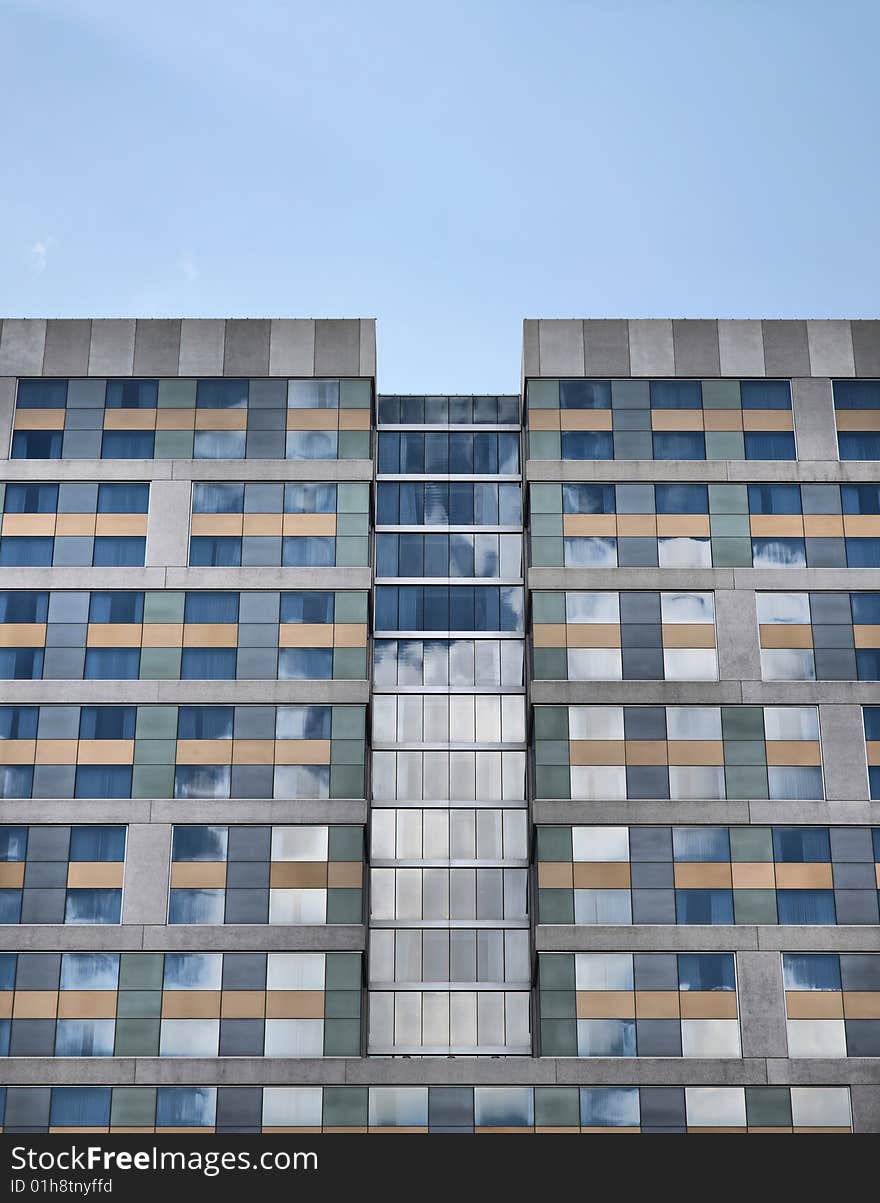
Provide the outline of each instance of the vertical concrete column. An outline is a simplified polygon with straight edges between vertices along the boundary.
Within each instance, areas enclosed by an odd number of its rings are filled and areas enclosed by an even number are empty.
[[[787,1058],[787,1042],[781,956],[778,952],[739,952],[737,956],[737,981],[743,1057]]]
[[[798,459],[802,461],[838,461],[836,432],[831,383],[830,379],[792,379],[792,402]]]
[[[129,824],[126,856],[123,907],[123,924],[162,924],[166,922],[171,849],[171,825],[153,824]]]
[[[162,481],[154,480],[151,485],[146,557],[146,566],[186,566],[188,557],[189,520],[191,483],[187,481]]]
[[[720,680],[757,681],[761,680],[761,671],[755,590],[740,589],[736,590],[715,590],[716,633]]]
[[[820,727],[826,798],[830,801],[865,800],[869,797],[863,720],[860,706],[847,704],[820,704]]]
[[[15,377],[2,377],[0,381],[0,453],[4,458],[10,453],[11,447],[12,427],[15,393]]]
[[[853,1117],[853,1128],[855,1133],[880,1132],[880,1085],[852,1085],[851,1090],[851,1098]]]

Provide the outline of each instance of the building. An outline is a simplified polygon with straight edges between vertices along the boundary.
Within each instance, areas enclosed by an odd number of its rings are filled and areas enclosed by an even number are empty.
[[[0,441],[4,487],[0,539],[0,1064],[4,1130],[219,1131],[880,1130],[880,624],[880,321],[526,321],[522,397],[378,395],[372,320],[4,321],[0,327]]]

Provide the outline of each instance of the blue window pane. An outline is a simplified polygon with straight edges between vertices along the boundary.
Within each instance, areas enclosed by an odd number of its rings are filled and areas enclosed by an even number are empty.
[[[198,1127],[213,1128],[215,1121],[216,1097],[216,1089],[207,1087],[176,1087],[158,1087],[157,1095],[156,1127]]]
[[[732,954],[709,954],[687,953],[678,955],[679,990],[688,991],[735,990],[735,977],[734,958]]]
[[[88,648],[86,654],[83,677],[87,680],[138,679],[140,660],[140,648]]]
[[[639,1128],[640,1122],[639,1091],[637,1087],[580,1087],[580,1122],[583,1127],[622,1127]]]
[[[403,435],[401,439],[402,453],[402,461],[405,470],[410,461],[409,448],[417,439],[419,445],[424,441],[424,471],[430,473],[447,473],[453,471],[452,464],[463,472],[471,472],[475,470],[474,447],[473,437],[460,433],[453,436],[433,432],[423,436]],[[451,459],[450,444],[452,438],[455,445]],[[493,470],[487,465],[485,471]],[[495,469],[497,471],[497,455]]]
[[[187,592],[185,602],[184,622],[189,623],[214,623],[233,624],[238,622],[239,614],[239,594],[235,592]]]
[[[0,798],[31,798],[34,767],[25,765],[0,765]]]
[[[55,1055],[61,1057],[69,1056],[74,1057],[112,1056],[115,1030],[115,1021],[111,1019],[90,1020],[58,1019],[56,1027]]]
[[[276,734],[277,739],[329,739],[331,735],[331,707],[311,705],[287,705],[277,707]]]
[[[377,486],[377,499],[376,520],[378,525],[394,525],[400,522],[399,513],[400,515],[399,485],[395,482],[380,482]]]
[[[241,562],[241,538],[233,536],[193,536],[190,543],[190,566],[239,566]]]
[[[125,379],[125,380],[109,380],[106,385],[105,402],[106,408],[113,409],[123,408],[128,409],[153,409],[157,408],[158,386],[158,380],[145,380]]]
[[[769,797],[774,800],[789,799],[820,799],[824,796],[821,769],[817,767],[787,766],[769,766],[768,774]]]
[[[836,919],[833,890],[785,889],[777,889],[777,906],[779,923],[783,925],[835,925]]]
[[[284,513],[336,513],[337,488],[335,484],[296,484],[284,485]]]
[[[200,798],[226,798],[230,796],[230,766],[191,766],[177,766],[175,773],[174,797],[179,799]]]
[[[337,431],[309,430],[292,430],[287,432],[286,439],[286,458],[293,460],[320,460],[337,458]]]
[[[279,651],[278,676],[279,680],[328,680],[332,678],[333,652],[331,648],[284,648]]]
[[[307,592],[296,592],[282,593],[280,599],[280,623],[332,623],[334,619],[334,610],[335,594],[330,591],[309,591]]]
[[[804,539],[794,538],[752,538],[753,567],[806,567],[806,552]]]
[[[36,739],[39,708],[35,706],[1,706],[0,711],[0,739]]]
[[[563,489],[563,512],[573,514],[615,514],[615,490],[613,484],[564,484]]]
[[[181,680],[230,680],[235,678],[237,653],[235,648],[183,648],[181,662]]]
[[[778,862],[793,863],[809,863],[830,862],[831,858],[829,837],[827,828],[773,828],[774,859]]]
[[[0,537],[0,567],[52,567],[54,548],[54,539],[50,536],[44,537],[27,536],[23,537]]]
[[[154,446],[155,436],[153,431],[106,430],[103,432],[101,453],[102,458],[115,459],[152,459],[154,454]]]
[[[857,672],[859,680],[880,680],[880,649],[856,649]]]
[[[835,409],[880,409],[880,380],[834,380],[833,387],[834,405]]]
[[[795,449],[794,434],[789,432],[745,432],[744,436],[745,460],[791,461],[796,458]]]
[[[400,471],[400,434],[396,432],[382,432],[378,434],[378,473],[396,473]]]
[[[377,586],[375,590],[375,605],[374,622],[377,630],[398,630],[398,592],[397,587],[389,586]]]
[[[205,379],[197,381],[196,408],[235,409],[246,408],[248,404],[249,381],[245,379]]]
[[[90,889],[68,889],[66,898],[64,923],[74,925],[119,924],[121,917],[121,901],[122,893],[120,889],[88,888]]]
[[[53,513],[57,511],[58,484],[37,484],[7,483],[5,491],[3,507],[6,513]]]
[[[504,474],[514,474],[519,472],[519,455],[520,441],[518,435],[506,432],[497,434],[498,456],[498,472]],[[474,437],[478,440],[487,436],[478,434]]]
[[[289,382],[288,401],[288,408],[317,409],[334,409],[338,407],[339,401],[339,381],[330,379],[322,380],[293,380]]]
[[[222,955],[214,953],[166,953],[164,960],[163,989],[220,989],[222,980]]]
[[[376,577],[395,577],[399,575],[398,568],[398,541],[397,536],[389,534],[376,534]],[[417,576],[424,576],[421,563],[418,571],[408,571],[404,575]],[[420,540],[417,547],[421,548]]]
[[[560,380],[559,385],[560,409],[611,409],[611,385],[609,380],[594,380]]]
[[[13,436],[11,454],[11,459],[60,459],[62,450],[62,431],[31,430],[29,431],[16,431]]]
[[[872,741],[880,740],[880,707],[863,707],[865,734],[867,740]],[[2,717],[2,712],[0,712],[0,717]]]
[[[0,648],[0,679],[7,680],[37,680],[42,678],[44,659],[44,650],[40,648],[20,648]]]
[[[169,901],[169,924],[220,924],[224,923],[225,905],[225,891],[221,889],[171,889]]]
[[[530,1127],[534,1125],[534,1096],[531,1088],[517,1087],[477,1087],[474,1091],[474,1122],[477,1127]]]
[[[705,435],[700,431],[695,432],[655,432],[653,436],[653,443],[654,459],[659,460],[705,460]]]
[[[634,1057],[636,1053],[636,1026],[634,1020],[623,1020],[613,1019],[597,1020],[579,1020],[577,1024],[578,1046],[578,1055],[592,1057],[612,1056],[617,1057]]]
[[[867,593],[854,593],[850,594],[853,623],[857,624],[876,625],[880,624],[880,593]]]
[[[76,952],[63,954],[60,979],[60,990],[116,990],[118,985],[119,963],[119,954],[113,953]]]
[[[47,620],[49,595],[47,592],[24,591],[13,590],[0,593],[0,623],[42,623]]]
[[[55,1086],[51,1093],[50,1127],[74,1128],[109,1127],[112,1087],[73,1087]]]
[[[676,920],[677,924],[718,924],[722,925],[733,924],[733,890],[717,889],[679,889],[675,891]]]
[[[25,860],[28,835],[28,826],[2,825],[0,829],[0,862],[20,862]]]
[[[729,830],[725,827],[708,828],[673,828],[673,840],[674,860],[681,862],[726,862],[730,860]]]
[[[841,490],[842,511],[846,514],[880,514],[880,485],[872,484],[842,484]]]
[[[119,740],[134,740],[137,707],[133,706],[82,706],[80,714],[80,739]]]
[[[740,384],[741,400],[742,408],[752,410],[791,410],[790,383],[786,380],[743,380]]]
[[[193,452],[193,459],[200,460],[245,459],[246,431],[209,431],[203,430],[195,432]]]
[[[800,486],[796,484],[753,484],[748,484],[749,509],[751,514],[798,514],[802,513]]]
[[[74,796],[78,798],[121,798],[130,797],[132,773],[131,766],[77,766]]]
[[[282,567],[309,567],[334,566],[336,558],[336,539],[331,536],[287,536],[282,539]]]
[[[120,862],[124,860],[125,853],[126,827],[119,825],[109,826],[101,825],[76,826],[71,829],[69,860],[73,862]]]
[[[136,624],[142,623],[143,617],[144,596],[142,592],[129,591],[121,592],[96,592],[91,593],[89,611],[89,623],[113,623]]]
[[[242,513],[244,506],[244,484],[193,483],[192,513]]]
[[[38,379],[23,379],[18,382],[16,401],[17,407],[22,409],[65,408],[67,403],[68,380]]]
[[[840,967],[838,954],[795,954],[785,953],[783,957],[783,966],[784,988],[788,990],[820,990],[841,991]]]
[[[182,740],[231,739],[233,732],[233,720],[234,708],[230,706],[191,706],[183,705],[178,708],[178,724],[177,737]]]
[[[377,402],[378,422],[383,423],[395,424],[401,421],[400,411],[402,399],[398,396],[390,395],[379,395]]]
[[[650,382],[650,401],[651,407],[656,409],[697,410],[702,409],[702,400],[701,385],[699,381],[677,380],[655,380]]]
[[[4,953],[0,955],[0,990],[5,991],[12,991],[15,987],[17,964],[17,955],[14,953]]]
[[[848,538],[845,540],[847,564],[850,568],[864,567],[871,568],[880,567],[880,538]]]
[[[561,433],[561,457],[566,460],[610,460],[614,458],[613,437],[612,432],[576,431],[566,431]]]
[[[221,861],[226,859],[228,842],[228,828],[224,826],[209,826],[175,826],[173,830],[172,861]]]
[[[20,922],[22,891],[18,889],[5,889],[0,889],[0,924],[16,924]]]
[[[98,496],[98,513],[147,513],[149,506],[149,484],[141,483],[134,484],[124,483],[108,483],[99,485]]]
[[[708,486],[700,484],[656,484],[655,489],[655,509],[658,514],[704,514],[709,513]]]

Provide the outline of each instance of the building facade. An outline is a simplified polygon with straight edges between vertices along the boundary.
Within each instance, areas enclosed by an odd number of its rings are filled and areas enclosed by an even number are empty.
[[[4,1131],[441,1132],[880,1131],[880,321],[525,321],[521,396],[391,396],[377,393],[375,323],[367,320],[5,320],[0,327],[0,1075]]]

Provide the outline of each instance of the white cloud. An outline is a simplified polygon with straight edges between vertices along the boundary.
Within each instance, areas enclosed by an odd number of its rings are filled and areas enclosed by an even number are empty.
[[[199,274],[198,266],[196,262],[194,254],[189,250],[185,250],[181,254],[178,260],[178,267],[185,278],[190,281],[194,281],[198,278]]]
[[[50,247],[54,244],[54,240],[50,235],[36,241],[29,249],[29,257],[32,270],[37,273],[41,273],[46,269]]]

